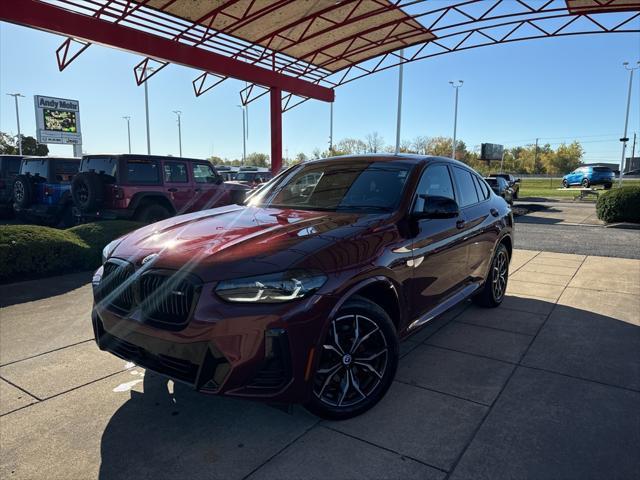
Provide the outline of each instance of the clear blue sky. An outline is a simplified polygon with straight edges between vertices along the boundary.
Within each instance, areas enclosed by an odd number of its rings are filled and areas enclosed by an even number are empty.
[[[576,139],[583,142],[587,161],[619,161],[628,74],[621,65],[623,61],[636,62],[640,57],[640,36],[633,34],[604,34],[540,40],[488,47],[436,57],[406,66],[403,114],[403,137],[451,135],[453,119],[453,92],[448,80],[463,79],[465,83],[460,92],[459,137],[472,147],[483,142],[501,143],[512,146],[534,142],[536,137],[553,144]],[[22,133],[35,135],[33,96],[38,94],[76,99],[80,101],[84,151],[89,152],[123,152],[127,149],[125,115],[132,116],[133,152],[146,152],[143,89],[136,86],[132,70],[142,57],[113,49],[93,45],[63,72],[57,70],[55,51],[62,41],[62,37],[0,22],[0,130],[16,134],[13,99],[4,94],[18,91],[27,96],[20,102]],[[238,159],[241,155],[241,113],[238,92],[245,84],[231,79],[199,98],[194,97],[191,82],[200,72],[171,64],[150,80],[152,153],[178,155],[176,120],[172,110],[183,111],[183,155],[202,158],[214,155]],[[337,89],[334,110],[334,138],[362,137],[377,130],[388,144],[394,143],[397,77],[397,70],[388,70]],[[327,148],[330,106],[313,100],[283,115],[284,147],[290,157],[301,151],[310,154],[315,147]],[[248,152],[258,151],[269,153],[269,123],[268,100],[266,96],[250,105]],[[636,75],[629,131],[640,133],[640,75]],[[55,155],[71,155],[71,146],[49,146]]]

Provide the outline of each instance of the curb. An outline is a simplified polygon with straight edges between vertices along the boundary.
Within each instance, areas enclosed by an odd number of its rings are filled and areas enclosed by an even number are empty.
[[[616,222],[618,223],[605,224],[604,227],[609,228],[627,229],[632,230],[640,230],[640,224],[627,222]]]

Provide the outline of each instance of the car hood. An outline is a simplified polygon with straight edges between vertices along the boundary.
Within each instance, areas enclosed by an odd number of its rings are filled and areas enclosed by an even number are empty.
[[[321,259],[321,253],[337,244],[359,238],[368,230],[376,227],[385,217],[380,215],[328,212],[243,206],[234,205],[171,218],[139,229],[122,238],[111,256],[127,260],[138,266],[147,258],[152,261],[153,268],[178,269],[196,274],[204,281],[216,281],[222,279],[276,272],[294,268],[314,268],[327,270],[327,266]],[[340,261],[348,264],[352,261],[345,256]]]

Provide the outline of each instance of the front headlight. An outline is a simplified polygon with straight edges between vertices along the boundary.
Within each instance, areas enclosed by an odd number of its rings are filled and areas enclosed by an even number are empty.
[[[318,290],[326,282],[327,277],[320,273],[298,270],[238,279],[221,281],[215,289],[216,293],[225,301],[245,303],[277,303],[290,301],[302,298]]]
[[[120,243],[121,239],[116,239],[107,244],[103,249],[102,254],[102,263],[104,264],[106,261],[111,255],[119,243]]]

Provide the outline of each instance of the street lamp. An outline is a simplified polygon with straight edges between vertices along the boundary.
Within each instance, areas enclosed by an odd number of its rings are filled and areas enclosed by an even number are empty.
[[[242,163],[243,167],[246,159],[246,139],[247,135],[246,132],[246,128],[245,107],[242,105],[238,105],[236,106],[242,109],[242,127],[243,149]]]
[[[131,154],[131,142],[130,125],[130,121],[131,117],[129,116],[123,116],[122,118],[126,120],[127,124],[128,144],[128,153]]]
[[[459,89],[463,84],[463,80],[458,80],[458,82],[450,81],[450,85],[455,89],[455,97],[454,120],[453,140],[452,145],[452,158],[455,159],[456,153],[456,145],[457,125],[458,105],[458,101]]]
[[[148,77],[156,70],[152,67],[147,67],[145,68],[139,66],[139,71],[143,71],[144,75],[144,85],[145,107],[146,128],[147,146],[147,154],[150,155],[151,153],[150,133],[149,114],[148,88]]]
[[[172,112],[177,115],[177,120],[178,130],[179,142],[179,156],[182,157],[182,151],[181,130],[181,115],[182,111],[177,110]]]
[[[18,104],[18,97],[20,97],[24,98],[23,94],[18,93],[14,93],[12,94],[6,94],[13,97],[14,97],[15,105],[16,116],[17,126],[17,132],[19,155],[22,155],[22,141],[20,127],[19,111]]]
[[[397,106],[396,131],[395,155],[398,155],[400,148],[401,125],[402,109],[403,80],[404,53],[404,49],[400,49],[400,61],[398,75],[398,83]]]
[[[625,121],[623,138],[620,139],[623,144],[622,149],[622,153],[620,165],[619,180],[619,186],[622,182],[622,177],[624,166],[625,155],[626,149],[626,145],[629,140],[627,136],[630,105],[632,89],[633,77],[634,71],[640,69],[640,61],[637,61],[635,67],[631,67],[627,61],[623,63],[624,68],[629,71],[629,79],[627,101]]]

